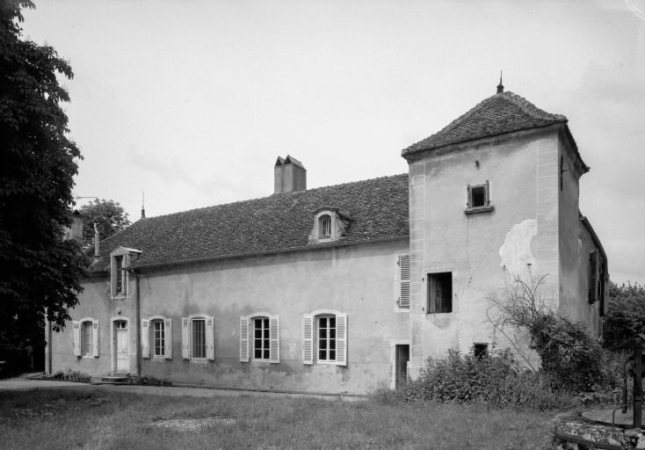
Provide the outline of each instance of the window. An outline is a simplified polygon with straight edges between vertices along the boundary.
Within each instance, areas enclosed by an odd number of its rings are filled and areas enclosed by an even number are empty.
[[[192,357],[197,358],[206,358],[206,324],[204,319],[195,319],[192,321],[191,340],[192,346],[191,353]]]
[[[214,321],[212,317],[204,316],[182,318],[182,356],[184,359],[197,360],[214,360]]]
[[[79,321],[73,321],[72,331],[73,333],[73,354],[80,357],[99,357],[99,333],[98,320],[94,320],[90,318],[86,318]]]
[[[475,185],[467,185],[467,195],[468,197],[467,208],[464,213],[468,214],[491,211],[495,208],[490,205],[490,194],[489,183],[487,180],[485,184]]]
[[[452,312],[452,272],[442,273],[428,274],[427,289],[428,301],[427,310],[429,314],[442,313],[448,313]]]
[[[331,238],[332,223],[331,216],[327,214],[321,216],[318,220],[319,220],[319,228],[318,226],[319,234],[319,238]]]
[[[156,316],[146,320],[142,320],[142,354],[144,358],[151,358],[172,359],[172,320],[160,316]]]
[[[92,346],[93,342],[92,333],[92,329],[93,323],[89,321],[81,322],[81,352],[83,356],[89,356],[93,355],[93,350]]]
[[[590,253],[589,262],[588,302],[592,304],[598,301],[600,302],[601,314],[604,315],[605,295],[606,284],[605,267],[604,261],[599,251],[596,250]]]
[[[480,359],[484,358],[489,355],[488,354],[488,343],[477,343],[477,342],[473,344],[473,355],[476,359]]]
[[[110,288],[112,298],[125,298],[128,294],[128,271],[123,269],[128,268],[132,260],[131,256],[136,256],[141,254],[141,251],[131,248],[119,247],[110,254]]]
[[[349,216],[345,213],[341,213],[337,208],[320,208],[315,212],[313,228],[309,235],[309,244],[325,243],[341,239],[347,226],[346,220]]]
[[[331,364],[343,366],[347,365],[347,314],[330,311],[323,311],[303,315],[303,360],[304,364]]]
[[[257,313],[250,316],[241,316],[240,321],[240,362],[261,361],[273,363],[279,363],[280,359],[279,348],[279,318],[265,313]]]
[[[396,303],[399,308],[406,309],[410,309],[410,283],[411,279],[410,270],[410,255],[399,255],[396,259],[396,270],[398,277],[398,284],[396,283],[397,296],[396,297]]]

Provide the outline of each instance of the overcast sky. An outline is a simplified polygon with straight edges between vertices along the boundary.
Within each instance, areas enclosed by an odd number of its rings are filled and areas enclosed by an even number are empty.
[[[147,217],[212,205],[266,196],[273,193],[273,166],[278,156],[292,155],[305,163],[310,188],[408,172],[400,150],[436,132],[488,96],[493,95],[502,69],[506,88],[547,111],[566,115],[582,156],[592,170],[581,178],[580,208],[593,224],[607,251],[613,281],[645,283],[645,0],[569,1],[437,1],[373,0],[365,1],[247,0],[35,0],[37,9],[25,12],[24,36],[53,46],[74,67],[75,79],[65,82],[72,100],[66,107],[72,135],[83,155],[74,195],[120,201],[133,220],[139,219],[143,192]]]

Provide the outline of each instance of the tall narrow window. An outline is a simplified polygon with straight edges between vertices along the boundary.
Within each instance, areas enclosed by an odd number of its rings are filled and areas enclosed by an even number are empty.
[[[153,356],[165,356],[166,342],[166,332],[163,320],[154,320],[153,325],[154,347]]]
[[[327,238],[331,237],[332,220],[330,215],[324,215],[319,218],[319,238]]]
[[[323,316],[318,318],[318,361],[336,361],[336,316],[331,316],[327,317]]]
[[[256,318],[253,320],[254,328],[254,342],[253,346],[254,350],[254,359],[259,360],[270,360],[270,333],[269,318]]]
[[[84,321],[81,325],[81,347],[83,356],[92,356],[94,352],[93,349],[93,322],[89,321]]]
[[[192,319],[192,351],[191,356],[194,358],[206,358],[206,334],[205,319]]]
[[[115,262],[115,281],[116,295],[120,295],[124,293],[123,266],[123,256],[114,256]]]
[[[427,310],[429,314],[442,313],[448,313],[452,312],[452,275],[451,271],[446,273],[442,273],[428,274],[428,301]]]
[[[410,305],[410,284],[411,280],[410,271],[410,255],[400,255],[398,258],[399,283],[400,282],[399,288],[398,307],[409,309]]]

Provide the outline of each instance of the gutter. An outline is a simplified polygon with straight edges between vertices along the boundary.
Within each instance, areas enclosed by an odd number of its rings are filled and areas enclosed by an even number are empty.
[[[298,247],[265,251],[233,254],[172,261],[168,262],[136,265],[136,269],[141,269],[146,270],[179,265],[219,261],[231,259],[274,255],[279,254],[292,253],[304,251],[319,250],[334,248],[348,247],[357,245],[382,243],[406,239],[409,239],[409,235],[403,235],[401,236],[393,236],[371,240],[367,240],[342,242],[334,242],[327,244],[318,244],[314,246]],[[101,271],[95,271],[90,274],[89,278],[108,276],[109,272],[106,270]]]

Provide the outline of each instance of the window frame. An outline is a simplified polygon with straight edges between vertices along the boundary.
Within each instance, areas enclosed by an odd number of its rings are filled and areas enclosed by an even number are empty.
[[[464,210],[465,214],[475,214],[479,213],[490,212],[494,210],[494,206],[490,205],[490,184],[488,180],[484,183],[472,185],[470,184],[467,185],[467,198],[466,209]],[[477,189],[483,189],[484,200],[482,205],[474,205],[474,191]]]
[[[332,236],[332,218],[330,214],[324,214],[318,216],[318,239],[330,239]]]
[[[194,362],[206,362],[215,360],[215,349],[214,345],[215,339],[215,326],[213,316],[198,314],[182,317],[182,359]],[[194,356],[196,348],[195,335],[195,323],[204,321],[203,339],[204,351],[203,356]]]
[[[314,216],[314,221],[312,230],[309,235],[309,244],[318,244],[332,242],[341,239],[347,226],[346,222],[341,217],[338,209],[334,208],[324,207],[315,211]],[[328,223],[329,229],[329,234],[324,233],[323,226]]]
[[[240,317],[240,362],[275,363],[280,363],[280,327],[279,316],[270,314],[265,312],[257,312],[249,315]],[[259,358],[255,357],[256,350],[255,343],[255,323],[260,320],[268,320],[268,344],[269,358]],[[263,337],[262,340],[267,340]]]
[[[444,272],[427,273],[426,278],[426,310],[428,315],[445,314],[449,314],[454,312],[453,296],[454,294],[454,286],[453,271],[446,271]],[[440,283],[442,294],[441,296],[442,300],[441,303],[437,303],[437,294],[436,283]],[[449,278],[450,286],[450,291],[447,297],[443,292],[445,289],[445,284]],[[450,300],[447,308],[445,303],[446,299]],[[442,310],[438,310],[440,305]]]
[[[162,360],[168,360],[172,359],[172,319],[159,315],[152,316],[147,319],[142,319],[141,323],[142,335],[142,356],[147,359]],[[155,330],[155,324],[163,324],[163,338],[164,342],[163,349],[163,354],[157,354],[157,338]]]
[[[142,251],[124,247],[118,247],[117,249],[110,253],[110,294],[112,299],[124,299],[128,297],[129,291],[129,274],[127,269],[132,261],[132,255],[140,255]]]
[[[308,314],[303,314],[303,363],[306,365],[326,365],[347,366],[348,358],[348,315],[335,310],[319,310]],[[335,335],[334,339],[335,353],[335,359],[320,359],[320,319],[335,318]],[[326,351],[332,351],[327,347]]]
[[[100,356],[99,335],[99,321],[90,317],[86,317],[78,321],[72,321],[72,330],[73,352],[74,355],[80,358],[97,358]],[[86,335],[85,328],[89,328],[89,336]],[[89,346],[89,350],[85,348]]]

